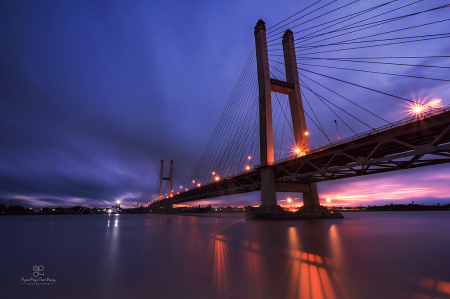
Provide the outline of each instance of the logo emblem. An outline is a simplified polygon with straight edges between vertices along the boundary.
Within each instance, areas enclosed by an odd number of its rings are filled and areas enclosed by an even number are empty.
[[[42,271],[44,270],[44,266],[40,265],[41,266],[34,265],[33,268],[34,272],[33,273],[33,277],[45,276],[44,275],[44,273]]]

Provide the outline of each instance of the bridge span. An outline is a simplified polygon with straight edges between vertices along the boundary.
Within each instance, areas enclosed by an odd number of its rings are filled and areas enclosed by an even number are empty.
[[[394,124],[356,135],[340,142],[323,146],[312,150],[301,156],[278,161],[272,165],[264,166],[274,172],[276,192],[300,192],[309,191],[309,183],[361,176],[446,163],[450,162],[450,106],[438,110],[434,110],[425,114],[423,118],[401,120]],[[152,204],[153,205],[168,206],[185,202],[256,191],[261,191],[261,165],[250,171],[244,172],[177,194]]]

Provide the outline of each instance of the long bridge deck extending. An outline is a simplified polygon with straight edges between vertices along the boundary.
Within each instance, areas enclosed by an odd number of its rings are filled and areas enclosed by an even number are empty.
[[[308,191],[309,183],[366,175],[439,164],[450,162],[450,105],[427,112],[421,117],[416,119],[408,118],[383,127],[347,138],[338,143],[337,142],[316,148],[299,157],[292,157],[278,161],[268,167],[274,170],[276,192],[303,192]],[[263,167],[257,167],[251,171],[245,172],[183,192],[157,202],[152,203],[151,207],[164,206],[197,200],[261,190],[261,178],[260,171]],[[425,155],[433,155],[429,158],[422,159]]]

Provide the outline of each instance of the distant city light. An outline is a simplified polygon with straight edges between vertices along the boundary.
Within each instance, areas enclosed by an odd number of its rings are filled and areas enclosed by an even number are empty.
[[[213,175],[217,174],[213,171],[212,174]]]
[[[247,160],[251,160],[252,157],[250,156],[246,157],[249,159]]]
[[[200,187],[202,185],[199,183],[198,182],[197,187]]]
[[[182,189],[182,186],[180,186],[180,189]]]
[[[188,188],[186,188],[186,191],[188,191]]]
[[[246,166],[246,170],[248,171],[252,168],[250,166]]]
[[[192,183],[195,183],[195,180],[192,180]]]
[[[219,175],[218,177],[217,175],[215,178],[215,181],[219,181],[220,179]]]

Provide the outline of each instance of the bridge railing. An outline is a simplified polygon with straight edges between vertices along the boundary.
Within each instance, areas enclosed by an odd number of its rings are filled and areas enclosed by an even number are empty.
[[[424,112],[419,116],[413,116],[376,128],[345,138],[339,141],[334,142],[314,148],[315,149],[304,151],[305,155],[320,151],[331,147],[352,141],[365,137],[388,130],[403,125],[417,121],[419,119],[423,119],[440,114],[446,112],[450,112],[450,105],[448,105],[438,108],[433,108],[432,110]],[[285,158],[275,161],[275,165],[276,164],[289,160],[295,157],[295,154]]]

